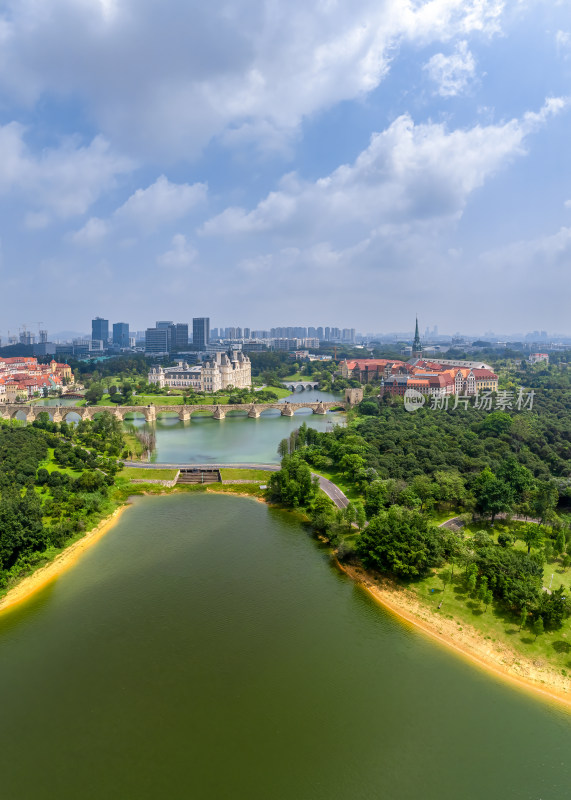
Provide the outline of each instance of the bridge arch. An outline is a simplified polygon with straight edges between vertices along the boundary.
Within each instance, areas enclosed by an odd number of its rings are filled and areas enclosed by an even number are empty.
[[[69,408],[61,408],[61,414],[62,420],[71,424],[76,424],[80,421],[84,419],[85,414],[83,412],[81,408],[67,407]]]

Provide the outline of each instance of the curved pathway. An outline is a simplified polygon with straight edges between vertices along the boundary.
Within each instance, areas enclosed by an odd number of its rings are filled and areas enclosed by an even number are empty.
[[[194,463],[190,464],[170,463],[148,463],[133,461],[124,461],[125,466],[142,468],[151,470],[156,469],[244,469],[251,469],[269,472],[274,472],[280,470],[280,465],[274,464],[242,463],[214,463],[202,464]],[[349,501],[345,494],[331,481],[316,473],[311,472],[311,475],[318,478],[319,486],[338,508],[344,508],[348,505]]]

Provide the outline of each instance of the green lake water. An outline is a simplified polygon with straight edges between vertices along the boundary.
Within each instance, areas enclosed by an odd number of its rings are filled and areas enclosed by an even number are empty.
[[[409,627],[403,626],[330,565],[327,551],[314,542],[294,516],[248,499],[227,496],[182,494],[166,497],[138,498],[111,531],[55,582],[17,609],[0,615],[0,789],[2,800],[136,800],[178,798],[197,800],[484,800],[560,800],[570,795],[571,715],[489,677]]]

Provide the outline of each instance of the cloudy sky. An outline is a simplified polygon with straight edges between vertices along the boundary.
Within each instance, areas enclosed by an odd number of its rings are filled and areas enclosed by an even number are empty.
[[[438,325],[441,331],[571,331],[569,319],[571,276],[571,6],[568,0],[238,0],[208,4],[192,0],[5,0],[0,7],[0,332],[15,331],[24,322],[42,321],[50,330],[88,330],[93,315],[143,328],[157,319],[185,320],[209,314],[213,325],[333,324],[368,331],[406,330],[417,311],[422,325]]]

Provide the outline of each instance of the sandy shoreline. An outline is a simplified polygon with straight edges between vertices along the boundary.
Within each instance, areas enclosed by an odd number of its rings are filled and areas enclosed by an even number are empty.
[[[21,580],[0,599],[0,613],[27,599],[35,593],[57,578],[77,561],[81,555],[102,538],[117,521],[121,515],[130,506],[126,504],[119,507],[109,516],[104,519],[94,528],[61,552],[54,560],[41,567]]]
[[[378,602],[400,620],[410,624],[479,667],[524,690],[538,694],[545,699],[563,706],[571,712],[571,680],[550,667],[532,659],[527,659],[504,643],[490,641],[477,631],[463,623],[460,631],[457,621],[437,615],[417,600],[413,593],[402,588],[394,586],[389,580],[376,580],[361,568],[337,563],[339,569],[361,586]]]
[[[43,588],[77,562],[82,555],[106,534],[126,509],[131,506],[128,502],[118,507],[111,515],[99,522],[97,526],[66,548],[51,561],[23,578],[6,593],[0,600],[0,613],[24,601]],[[241,493],[233,491],[214,491],[209,494],[220,494],[248,498],[258,502],[265,503],[265,499],[246,493]],[[159,496],[178,493],[174,486],[173,489],[156,492],[138,492],[135,496]],[[204,493],[209,493],[207,486]]]

